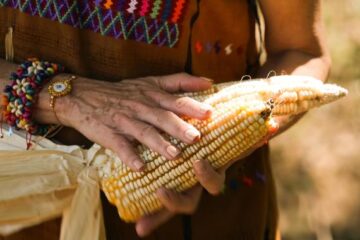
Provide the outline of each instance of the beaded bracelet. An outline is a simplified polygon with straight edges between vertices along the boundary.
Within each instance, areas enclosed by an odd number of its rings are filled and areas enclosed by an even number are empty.
[[[46,83],[49,81],[52,76],[64,70],[61,65],[50,63],[46,61],[40,61],[35,58],[33,59],[29,59],[20,65],[16,72],[12,73],[10,77],[11,83],[5,87],[3,102],[3,117],[10,127],[13,127],[17,130],[21,129],[26,130],[30,137],[28,143],[27,148],[30,148],[31,135],[46,135],[49,130],[48,125],[37,124],[32,119],[32,111],[35,104],[37,102],[38,94]]]

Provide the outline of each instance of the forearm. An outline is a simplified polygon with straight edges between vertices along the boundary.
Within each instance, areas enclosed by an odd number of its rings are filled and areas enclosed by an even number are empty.
[[[329,73],[330,67],[330,58],[327,53],[322,54],[324,55],[318,56],[312,55],[301,51],[295,50],[289,50],[281,53],[275,54],[270,54],[267,60],[263,66],[259,70],[256,77],[266,77],[270,71],[274,71],[278,74],[285,73],[289,75],[305,75],[312,76],[322,81],[326,81]]]

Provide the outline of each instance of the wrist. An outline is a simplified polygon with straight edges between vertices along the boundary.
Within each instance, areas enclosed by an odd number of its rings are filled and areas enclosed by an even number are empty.
[[[71,126],[68,116],[69,116],[69,110],[71,105],[72,95],[71,97],[72,92],[63,96],[52,98],[51,94],[50,94],[48,89],[51,84],[55,81],[61,81],[71,79],[73,75],[62,73],[64,74],[59,74],[53,77],[43,88],[39,94],[38,104],[34,107],[34,118],[37,122],[45,124],[57,124],[67,126]],[[71,86],[80,79],[77,78],[70,82]],[[50,104],[53,103],[53,106]]]

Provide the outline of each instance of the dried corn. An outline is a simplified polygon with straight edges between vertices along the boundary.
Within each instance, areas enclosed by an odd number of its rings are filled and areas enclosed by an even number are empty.
[[[296,114],[335,100],[345,95],[348,91],[335,85],[326,84],[311,78],[282,76],[263,80],[255,80],[244,82],[235,82],[216,85],[206,92],[181,94],[208,103],[215,109],[211,118],[203,121],[192,119],[186,120],[201,132],[202,137],[200,141],[194,144],[186,144],[170,136],[165,136],[175,145],[182,150],[182,155],[178,160],[168,161],[163,157],[142,145],[137,148],[139,154],[146,164],[146,172],[133,172],[127,167],[114,155],[109,150],[107,154],[112,155],[112,160],[99,167],[102,180],[102,188],[110,202],[116,206],[122,219],[129,222],[134,222],[144,215],[152,213],[162,207],[161,203],[156,196],[156,190],[163,186],[178,191],[183,191],[197,184],[191,161],[198,159],[208,159],[214,168],[218,168],[235,159],[267,135],[274,127],[273,115]]]

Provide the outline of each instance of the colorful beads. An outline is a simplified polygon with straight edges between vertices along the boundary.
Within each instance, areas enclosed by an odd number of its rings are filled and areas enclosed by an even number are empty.
[[[242,188],[242,187],[246,187],[250,188],[255,186],[261,184],[261,185],[266,183],[266,175],[259,170],[255,170],[255,172],[251,170],[246,166],[246,161],[243,165],[238,168],[236,174],[232,178],[231,177],[227,183],[228,186],[230,190],[236,191]]]
[[[257,179],[261,181],[262,182],[266,182],[266,178],[265,174],[260,173],[262,172],[256,171],[256,175],[255,173],[256,179]]]
[[[251,187],[253,186],[254,182],[252,178],[245,176],[243,176],[242,181],[246,186]]]
[[[17,72],[12,73],[10,77],[11,83],[4,88],[4,96],[2,99],[2,106],[4,106],[2,114],[4,119],[9,125],[17,130],[21,129],[25,130],[30,134],[45,135],[49,128],[45,125],[41,125],[37,124],[32,121],[32,110],[37,100],[37,96],[40,91],[53,75],[64,69],[58,65],[44,61],[40,61],[36,59],[29,59],[29,60],[20,65]]]
[[[193,44],[194,49],[197,54],[205,53],[209,54],[210,53],[214,53],[218,55],[222,55],[229,56],[235,55],[240,56],[244,54],[244,50],[242,46],[237,46],[233,43],[228,43],[225,45],[220,41],[218,40],[213,42],[207,41],[205,41],[195,40]]]

